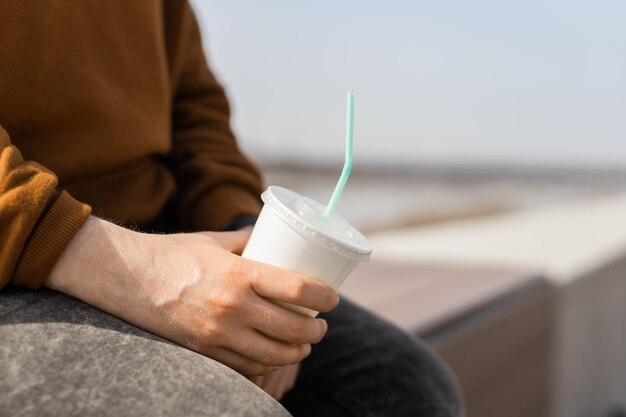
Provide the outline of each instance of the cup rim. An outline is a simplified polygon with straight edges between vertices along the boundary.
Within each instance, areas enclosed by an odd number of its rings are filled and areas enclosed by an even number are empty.
[[[280,218],[296,232],[308,238],[314,242],[332,251],[340,254],[348,258],[359,261],[368,261],[373,248],[367,239],[355,228],[337,213],[332,214],[350,227],[352,232],[362,241],[362,245],[354,244],[345,241],[321,231],[307,220],[296,215],[293,210],[281,201],[275,192],[292,194],[301,198],[306,202],[318,206],[323,206],[318,202],[288,189],[283,187],[273,185],[268,187],[261,197],[265,204]]]

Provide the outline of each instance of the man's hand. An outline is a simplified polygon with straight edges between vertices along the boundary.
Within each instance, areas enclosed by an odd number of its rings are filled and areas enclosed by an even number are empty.
[[[250,380],[274,398],[280,401],[286,393],[294,387],[300,368],[300,364],[293,364],[278,369],[265,375],[251,377]]]
[[[265,299],[270,298],[325,312],[337,307],[338,298],[333,289],[309,277],[242,258],[234,254],[241,252],[250,233],[245,231],[237,232],[154,235],[138,233],[92,217],[81,229],[67,248],[44,284],[49,287],[73,296],[136,325],[217,360],[247,376],[263,375],[287,365],[298,363],[310,353],[310,344],[319,342],[328,328],[325,321],[296,313]]]

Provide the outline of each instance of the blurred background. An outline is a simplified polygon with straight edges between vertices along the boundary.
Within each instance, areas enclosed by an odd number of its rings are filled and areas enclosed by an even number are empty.
[[[339,175],[344,157],[345,91],[355,91],[355,166],[338,211],[367,234],[376,249],[371,264],[358,269],[345,287],[350,296],[427,340],[455,370],[466,395],[469,416],[623,416],[626,382],[626,110],[626,3],[615,1],[390,1],[276,1],[271,2],[195,0],[193,4],[200,23],[210,64],[226,89],[233,108],[233,125],[242,147],[262,168],[268,183],[281,185],[326,202]],[[380,282],[399,291],[381,291]]]
[[[614,1],[468,1],[381,2],[369,1],[275,1],[270,4],[240,0],[225,2],[204,0],[193,2],[203,30],[206,50],[215,72],[225,85],[233,107],[233,123],[243,148],[264,168],[269,180],[297,188],[317,198],[327,199],[343,162],[346,90],[351,89],[356,93],[355,147],[355,178],[339,208],[359,226],[369,229],[430,219],[462,214],[498,210],[611,191],[623,188],[626,169],[626,125],[623,115],[626,104],[626,27],[622,24],[626,3]],[[361,211],[362,176],[368,190],[374,186],[380,203],[371,217]],[[312,182],[308,170],[323,171]],[[294,177],[294,169],[306,175]],[[409,205],[411,214],[401,209]]]
[[[234,122],[244,144],[257,158],[324,163],[341,161],[344,120],[344,92],[352,88],[357,96],[356,136],[359,162],[415,166],[426,163],[518,165],[532,167],[623,167],[626,163],[626,124],[622,113],[626,105],[626,26],[622,25],[626,4],[616,1],[430,1],[323,1],[313,2],[277,0],[270,3],[236,0],[227,2],[196,1],[198,13],[204,25],[207,48],[216,71],[226,85],[234,105]]]

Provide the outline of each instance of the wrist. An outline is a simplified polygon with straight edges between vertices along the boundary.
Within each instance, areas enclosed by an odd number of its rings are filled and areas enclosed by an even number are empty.
[[[79,283],[80,268],[81,264],[78,260],[86,257],[89,247],[90,239],[97,227],[98,219],[90,216],[74,236],[57,261],[47,278],[44,280],[43,285],[52,289],[72,295],[72,291]]]
[[[120,282],[128,279],[131,275],[127,271],[134,263],[132,256],[136,256],[136,252],[129,249],[137,245],[136,238],[137,233],[101,219],[90,216],[73,238],[62,254],[43,284],[48,287],[75,297],[95,306],[102,308],[105,301],[111,301],[128,291],[127,282]]]

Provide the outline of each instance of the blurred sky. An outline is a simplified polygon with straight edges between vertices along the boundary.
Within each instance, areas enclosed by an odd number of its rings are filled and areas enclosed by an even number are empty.
[[[225,85],[234,109],[234,126],[245,149],[258,158],[316,161],[341,161],[344,153],[345,92],[351,88],[356,94],[355,123],[355,165],[361,161],[401,165],[425,163],[500,164],[626,167],[626,1],[468,0],[312,1],[194,0],[194,5],[205,35],[205,45],[214,70]]]

